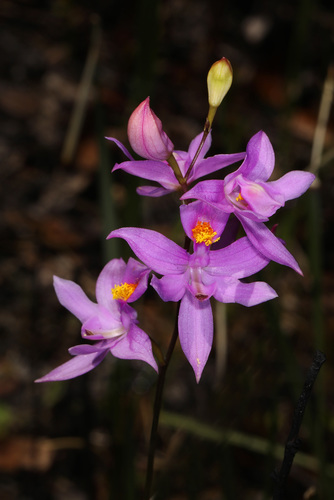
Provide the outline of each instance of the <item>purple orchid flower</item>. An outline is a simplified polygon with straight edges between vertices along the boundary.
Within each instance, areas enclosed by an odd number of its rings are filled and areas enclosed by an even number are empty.
[[[181,208],[181,218],[186,233],[194,243],[194,252],[191,254],[169,239],[155,231],[137,228],[122,228],[111,232],[108,238],[117,237],[125,239],[136,255],[153,270],[163,276],[162,278],[153,277],[151,284],[164,301],[181,301],[178,321],[179,335],[181,346],[195,373],[198,383],[211,350],[213,338],[213,318],[210,300],[212,296],[219,301],[227,303],[236,302],[249,307],[271,299],[277,296],[276,292],[267,284],[263,282],[243,283],[240,279],[250,276],[266,266],[269,260],[256,250],[245,236],[227,247],[217,250],[210,250],[211,244],[218,240],[222,225],[215,212],[208,204],[205,209],[202,202],[196,202]]]
[[[42,382],[66,380],[83,374],[95,368],[105,357],[109,351],[116,357],[124,359],[132,359],[145,361],[157,371],[157,365],[153,356],[151,342],[147,334],[137,326],[137,312],[127,304],[137,299],[147,290],[150,269],[134,259],[130,258],[127,264],[121,259],[113,259],[104,267],[99,276],[96,285],[96,292],[97,304],[91,301],[76,283],[54,276],[54,287],[60,303],[79,319],[82,323],[81,334],[84,339],[97,340],[96,344],[84,344],[75,346],[69,349],[69,353],[75,357],[69,360],[35,382]]]
[[[166,161],[140,160],[136,161],[122,143],[115,138],[107,137],[107,139],[116,143],[117,145],[130,160],[115,165],[112,172],[121,169],[133,175],[149,180],[158,182],[162,187],[150,186],[142,186],[136,189],[138,194],[153,197],[159,197],[180,189],[180,185],[172,169]],[[211,145],[211,132],[207,138],[187,181],[188,185],[199,178],[221,169],[222,168],[244,159],[246,153],[226,154],[222,154],[207,158],[204,158]],[[179,166],[181,173],[184,178],[196,153],[202,138],[203,133],[201,133],[191,142],[188,151],[174,151],[173,154]]]
[[[207,180],[199,183],[183,195],[180,199],[196,199],[201,200],[221,211],[221,216],[226,223],[230,214],[234,213],[241,223],[249,239],[256,249],[271,260],[290,267],[302,274],[298,263],[280,240],[265,226],[264,222],[289,200],[299,197],[309,188],[315,177],[312,173],[301,171],[292,171],[275,181],[267,182],[273,171],[275,160],[274,152],[268,137],[261,131],[252,137],[247,146],[245,159],[238,170],[226,176],[225,180]]]

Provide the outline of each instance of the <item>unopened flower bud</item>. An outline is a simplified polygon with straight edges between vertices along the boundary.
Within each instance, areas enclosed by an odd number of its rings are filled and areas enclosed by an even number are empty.
[[[211,67],[208,73],[207,79],[208,91],[208,97],[209,105],[216,108],[220,105],[222,101],[229,89],[232,83],[233,75],[233,71],[229,60],[224,57],[222,59],[214,63]]]
[[[149,103],[149,96],[132,112],[128,124],[128,136],[132,149],[139,155],[144,158],[152,160],[168,160],[174,149],[174,145],[162,128],[162,124],[160,120],[151,109]]]

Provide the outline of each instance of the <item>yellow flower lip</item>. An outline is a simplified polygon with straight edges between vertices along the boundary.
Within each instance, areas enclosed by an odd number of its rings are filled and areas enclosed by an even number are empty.
[[[135,290],[137,288],[138,284],[129,284],[125,282],[126,283],[121,283],[120,285],[116,285],[112,288],[111,292],[112,290],[113,299],[117,299],[125,301],[127,301],[131,296]]]
[[[218,234],[212,228],[209,222],[203,221],[197,221],[197,222],[196,226],[192,229],[193,237],[194,241],[197,243],[203,243],[207,246],[211,245],[213,243],[217,242],[220,238],[221,237],[213,238]]]

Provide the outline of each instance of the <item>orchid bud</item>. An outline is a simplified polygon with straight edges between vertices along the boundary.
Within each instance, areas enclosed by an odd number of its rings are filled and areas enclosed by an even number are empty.
[[[161,121],[150,108],[149,101],[149,97],[147,97],[133,112],[130,117],[127,130],[129,141],[133,150],[139,155],[144,158],[152,160],[165,160],[170,157],[174,149],[174,145],[163,130]]]
[[[224,57],[220,60],[215,62],[211,67],[208,73],[207,79],[208,91],[208,99],[210,107],[216,108],[220,105],[222,101],[229,89],[232,83],[233,71],[229,60]]]

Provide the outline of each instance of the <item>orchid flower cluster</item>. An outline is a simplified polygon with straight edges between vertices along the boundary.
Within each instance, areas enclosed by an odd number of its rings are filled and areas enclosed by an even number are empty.
[[[130,304],[139,298],[147,289],[150,275],[153,270],[150,284],[164,301],[179,302],[178,317],[178,335],[182,349],[194,372],[198,383],[212,348],[214,327],[210,298],[225,303],[238,303],[248,307],[273,299],[278,295],[266,282],[243,280],[263,269],[271,260],[290,267],[302,275],[297,262],[282,242],[266,224],[271,216],[289,200],[299,197],[308,189],[314,179],[313,173],[293,170],[277,180],[269,181],[274,168],[275,158],[273,148],[267,135],[261,131],[254,135],[248,143],[245,152],[206,157],[211,145],[211,127],[214,116],[232,82],[232,69],[228,60],[224,58],[212,65],[208,75],[209,110],[203,132],[192,140],[187,151],[175,150],[174,145],[164,130],[160,120],[151,109],[148,97],[135,110],[128,121],[128,138],[133,151],[144,159],[136,160],[124,145],[115,138],[106,138],[116,143],[128,159],[114,166],[113,171],[120,170],[157,184],[138,187],[137,192],[142,196],[158,197],[177,192],[180,199],[180,218],[185,234],[185,243],[183,248],[155,230],[133,227],[124,227],[111,232],[107,238],[123,238],[140,261],[130,258],[127,264],[121,259],[113,259],[103,269],[96,283],[96,303],[92,302],[77,284],[58,277],[54,278],[55,291],[61,304],[82,322],[81,335],[87,343],[72,347],[69,351],[73,358],[38,380],[39,382],[69,379],[90,371],[104,359],[109,351],[117,358],[140,360],[159,370],[153,351],[150,337],[138,326],[137,313]],[[197,180],[220,170],[241,161],[240,166],[222,180]],[[235,222],[239,221],[244,230],[244,235],[236,240]]]

